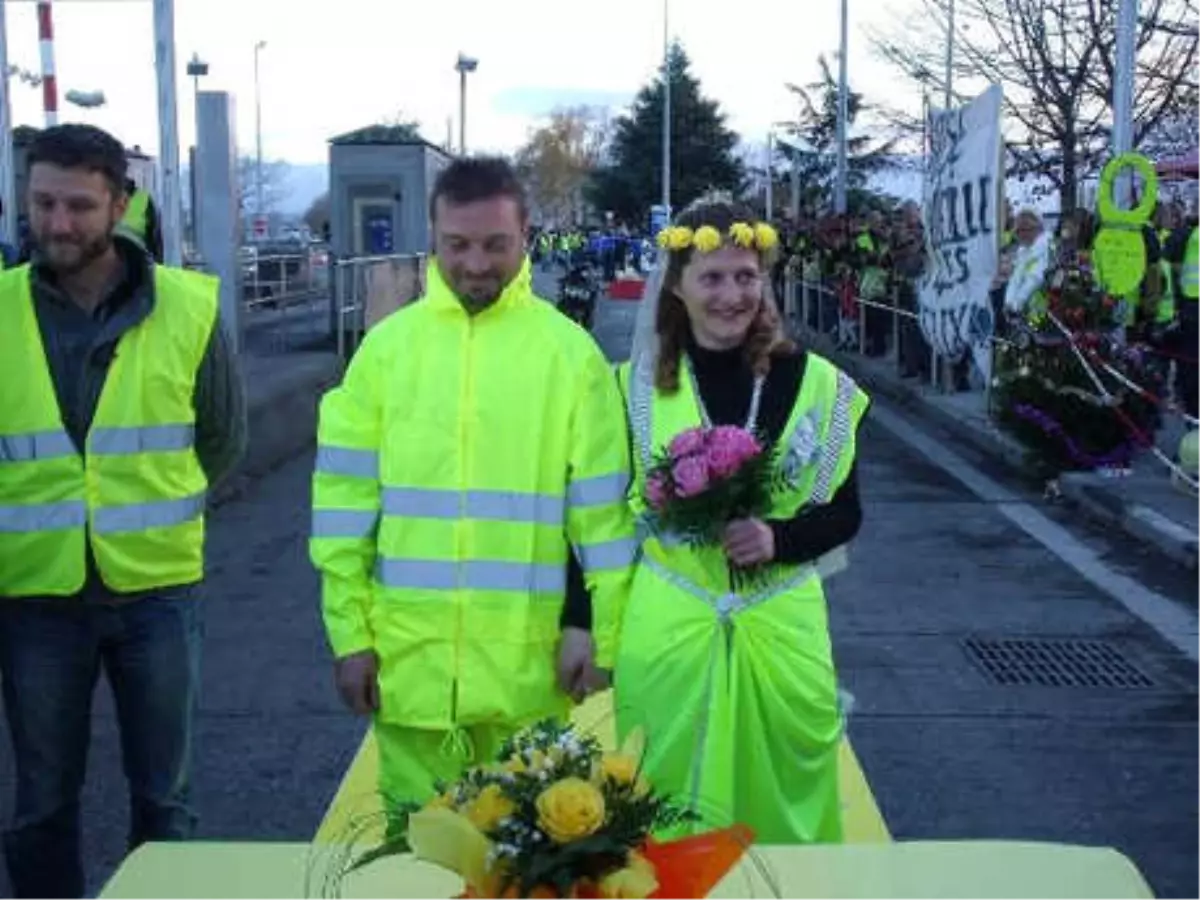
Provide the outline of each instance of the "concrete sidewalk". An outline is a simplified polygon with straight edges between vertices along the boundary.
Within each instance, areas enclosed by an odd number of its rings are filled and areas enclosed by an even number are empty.
[[[1197,537],[1200,524],[1196,498],[1173,485],[1167,467],[1148,454],[1139,459],[1133,472],[1124,478],[1092,472],[1067,473],[1058,480],[1063,496],[1077,511],[1106,528],[1120,528],[1135,542],[1190,569],[1197,569]],[[1027,477],[1034,473],[1028,448],[997,426],[986,413],[984,394],[977,392],[946,394],[917,378],[900,378],[894,358],[867,358],[855,353],[834,351],[830,342],[819,339],[807,341],[871,390],[891,399],[947,431],[982,454]]]

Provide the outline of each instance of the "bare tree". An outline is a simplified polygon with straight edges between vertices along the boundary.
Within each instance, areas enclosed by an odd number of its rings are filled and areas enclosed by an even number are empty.
[[[588,107],[555,110],[546,124],[536,129],[515,155],[516,167],[526,182],[533,204],[542,217],[564,224],[573,223],[582,217],[584,187],[590,174],[603,162],[611,129],[606,111]]]
[[[321,235],[330,224],[331,210],[330,192],[326,191],[313,200],[304,214],[303,220],[314,235]]]
[[[949,7],[954,3],[954,84],[956,99],[979,91],[989,82],[1004,86],[1007,134],[1012,163],[1009,174],[1035,174],[1047,177],[1059,190],[1064,212],[1074,208],[1079,181],[1099,170],[1108,155],[1112,130],[1118,0],[920,0],[920,8],[885,29],[871,31],[874,50],[940,101],[945,89],[944,63]],[[1133,146],[1161,153],[1177,147],[1180,121],[1195,123],[1197,114],[1197,13],[1194,0],[1143,0],[1136,36]],[[912,117],[897,116],[898,123],[913,126]]]
[[[291,166],[286,161],[278,160],[264,161],[262,171],[264,215],[268,215],[276,211],[289,195],[287,181]],[[243,219],[250,215],[259,213],[256,207],[258,194],[256,189],[258,168],[254,156],[241,156],[238,161],[239,196],[240,208]]]

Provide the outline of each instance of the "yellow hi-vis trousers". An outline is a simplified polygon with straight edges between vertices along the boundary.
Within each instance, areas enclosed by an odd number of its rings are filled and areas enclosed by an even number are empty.
[[[472,726],[451,731],[438,731],[409,728],[376,721],[373,726],[379,757],[379,791],[386,809],[397,803],[414,802],[423,803],[434,797],[435,781],[452,782],[458,780],[468,767],[495,762],[503,743],[518,730],[515,726]]]

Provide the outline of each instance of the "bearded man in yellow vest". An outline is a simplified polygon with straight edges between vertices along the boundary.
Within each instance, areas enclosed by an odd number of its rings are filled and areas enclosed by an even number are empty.
[[[372,716],[380,755],[380,790],[387,805],[431,798],[436,780],[456,779],[468,764],[492,761],[502,742],[521,726],[543,718],[567,716],[571,702],[601,684],[598,668],[611,668],[636,543],[625,495],[629,479],[628,438],[617,381],[604,356],[586,332],[533,292],[530,264],[524,253],[527,218],[525,194],[510,165],[501,159],[471,158],[456,160],[438,176],[430,205],[436,256],[428,263],[424,297],[392,314],[368,332],[341,384],[321,402],[313,503],[312,559],[321,572],[323,610],[340,696],[355,713]],[[564,597],[582,592],[584,611],[564,614]]]
[[[17,773],[14,820],[3,840],[12,887],[18,897],[79,897],[85,890],[80,854],[79,796],[85,778],[93,689],[102,667],[113,690],[131,799],[130,844],[188,838],[196,825],[189,798],[192,726],[197,697],[206,488],[231,469],[244,448],[245,429],[240,377],[218,321],[217,281],[209,276],[156,266],[140,246],[114,232],[125,210],[125,153],[120,141],[92,126],[69,124],[43,130],[28,149],[32,263],[0,272],[0,678]]]

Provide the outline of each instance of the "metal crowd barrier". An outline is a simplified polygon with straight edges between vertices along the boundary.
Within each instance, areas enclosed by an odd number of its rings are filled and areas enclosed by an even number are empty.
[[[355,351],[366,331],[382,318],[420,296],[423,291],[425,254],[392,254],[376,256],[346,258],[336,261],[334,280],[334,328],[336,332],[338,354],[344,360]]]
[[[242,260],[241,289],[243,301],[243,324],[248,342],[265,352],[276,352],[312,344],[329,338],[330,269],[328,253],[322,249],[308,252],[266,255],[246,258]]]
[[[314,251],[307,253],[269,255],[249,258],[243,261],[242,291],[247,308],[255,308],[260,306],[273,307],[309,299],[312,294],[327,294],[329,289],[329,277],[328,254],[323,251]]]
[[[867,300],[855,293],[851,299],[854,317],[843,315],[842,300],[839,291],[827,284],[801,279],[789,274],[786,282],[783,314],[793,333],[800,336],[806,344],[819,350],[858,354],[867,358],[867,309],[884,310],[890,320],[890,341],[884,354],[876,358],[882,363],[894,365],[897,376],[904,377],[905,355],[901,352],[902,334],[902,321],[907,320],[919,329],[919,315],[914,311],[900,307],[900,290],[893,285],[886,297],[876,300]],[[929,355],[929,367],[924,382],[936,391],[980,396],[984,411],[990,414],[996,345],[1006,343],[993,336],[990,347],[993,360],[991,376],[984,379],[984,387],[960,393],[953,389],[953,361],[945,359],[922,338]]]

